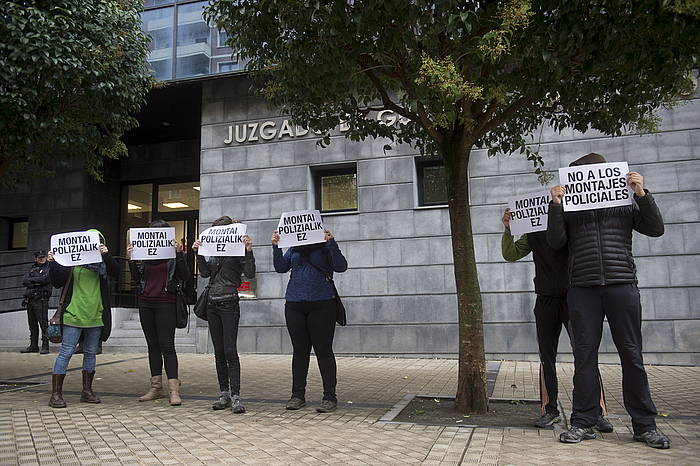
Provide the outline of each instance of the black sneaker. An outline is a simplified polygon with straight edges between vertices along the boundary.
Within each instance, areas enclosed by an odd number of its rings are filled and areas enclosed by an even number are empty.
[[[44,342],[43,342],[40,350],[40,354],[48,354],[49,352],[49,345],[48,341]]]
[[[231,400],[231,408],[233,413],[236,414],[241,414],[246,412],[246,408],[242,405],[241,400],[239,395],[232,395]]]
[[[219,398],[212,406],[212,410],[222,410],[231,407],[231,397],[229,391],[222,391]]]
[[[605,418],[603,416],[599,416],[599,417],[594,427],[597,430],[602,433],[609,433],[613,432],[614,428],[612,424]]]
[[[571,426],[568,431],[563,432],[560,436],[560,441],[564,443],[578,443],[584,440],[595,439],[596,435],[592,428],[582,428],[575,426]]]
[[[533,423],[534,426],[540,428],[544,428],[552,426],[552,425],[561,421],[559,414],[549,413],[545,413]]]
[[[641,434],[635,434],[633,438],[635,441],[644,442],[649,446],[653,448],[662,449],[666,449],[670,448],[670,439],[664,435],[660,433],[655,429],[653,429],[648,431]]]
[[[286,406],[286,410],[296,410],[300,409],[306,405],[306,404],[305,400],[297,397],[293,397],[287,402]]]
[[[20,353],[39,353],[40,350],[38,346],[31,346],[31,345],[26,348],[20,351]]]
[[[326,399],[322,400],[320,406],[316,408],[316,411],[320,413],[327,413],[335,411],[337,408],[337,400],[324,400]]]

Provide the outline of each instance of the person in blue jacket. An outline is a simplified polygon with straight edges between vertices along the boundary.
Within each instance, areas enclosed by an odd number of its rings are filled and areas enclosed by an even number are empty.
[[[323,413],[334,411],[337,407],[336,384],[336,362],[332,347],[335,327],[336,313],[335,295],[332,287],[326,278],[336,272],[340,273],[347,270],[347,262],[330,231],[325,230],[325,243],[306,245],[289,248],[284,254],[278,246],[280,235],[276,229],[272,235],[273,263],[275,270],[279,273],[291,272],[285,296],[285,317],[293,348],[292,371],[292,395],[285,408],[289,410],[296,410],[306,406],[305,393],[311,348],[315,352],[323,383],[323,399],[316,411]]]

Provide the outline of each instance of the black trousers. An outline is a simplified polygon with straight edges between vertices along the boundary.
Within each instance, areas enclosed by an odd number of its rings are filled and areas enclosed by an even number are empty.
[[[176,304],[165,302],[151,302],[140,300],[139,305],[139,315],[143,332],[147,343],[151,377],[162,375],[162,368],[164,363],[168,379],[178,379],[178,361],[175,347],[176,311]]]
[[[305,399],[305,393],[311,349],[315,352],[323,383],[323,400],[336,400],[337,369],[336,362],[332,347],[335,328],[335,300],[326,300],[324,301],[300,302],[285,302],[285,313],[286,323],[293,347],[292,370],[292,396]]]
[[[635,284],[611,285],[569,289],[567,297],[571,322],[571,328],[575,341],[574,351],[575,363],[573,405],[571,424],[582,428],[594,426],[598,415],[597,402],[600,386],[597,371],[599,346],[601,341],[604,317],[607,317],[613,340],[621,360],[623,378],[622,383],[624,405],[632,420],[634,433],[639,434],[655,428],[656,409],[651,398],[642,355],[641,308],[639,292]]]
[[[240,374],[241,370],[239,357],[237,351],[237,336],[240,318],[240,309],[238,299],[220,302],[208,302],[207,306],[208,326],[214,347],[217,375],[221,391],[229,391],[233,395],[240,395]]]
[[[540,397],[542,414],[548,413],[558,415],[558,382],[556,368],[556,361],[558,350],[559,339],[562,327],[566,330],[569,336],[572,348],[576,347],[574,337],[570,330],[569,315],[566,297],[538,296],[536,300],[534,311],[536,322],[537,337],[540,359]],[[600,412],[606,415],[606,407],[602,381],[600,381],[601,389],[599,398]]]
[[[27,299],[27,314],[30,333],[30,346],[34,347],[38,347],[39,335],[39,328],[41,331],[42,343],[47,343],[48,311],[48,299],[44,299],[40,297],[33,297]]]

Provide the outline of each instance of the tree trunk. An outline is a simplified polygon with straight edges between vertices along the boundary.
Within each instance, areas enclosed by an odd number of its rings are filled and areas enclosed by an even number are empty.
[[[477,272],[469,205],[468,164],[471,147],[443,146],[443,158],[446,170],[448,199],[458,310],[459,342],[459,367],[456,400],[457,412],[481,414],[488,412],[488,402],[486,389],[482,302]]]

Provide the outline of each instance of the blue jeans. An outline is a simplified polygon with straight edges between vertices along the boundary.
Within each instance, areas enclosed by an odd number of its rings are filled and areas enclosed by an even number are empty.
[[[96,354],[98,345],[102,331],[102,327],[84,328],[73,327],[68,325],[63,325],[62,337],[62,341],[59,353],[56,359],[53,370],[53,374],[65,374],[70,360],[75,351],[81,334],[84,334],[83,345],[83,370],[94,373],[96,364]]]

